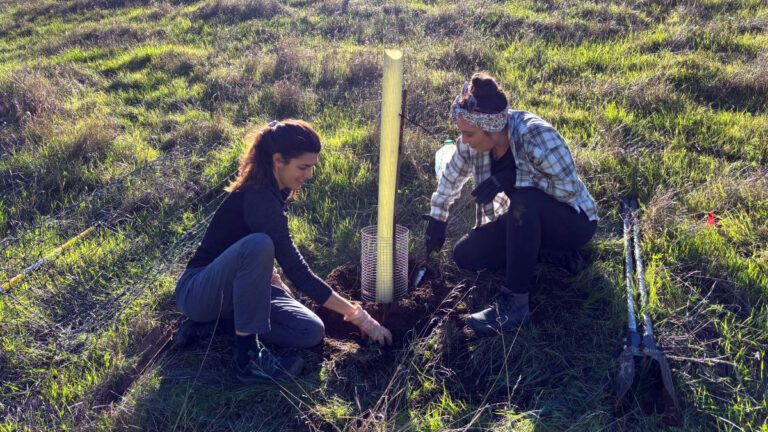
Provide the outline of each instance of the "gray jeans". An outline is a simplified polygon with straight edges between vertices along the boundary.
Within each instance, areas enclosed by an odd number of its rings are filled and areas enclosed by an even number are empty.
[[[236,331],[258,334],[261,341],[280,346],[302,348],[318,345],[324,336],[324,325],[317,315],[282,290],[270,284],[274,260],[274,246],[269,236],[256,232],[243,238],[231,246],[212,262],[204,267],[187,269],[176,284],[176,301],[178,310],[194,322],[213,322],[219,317],[233,317]]]

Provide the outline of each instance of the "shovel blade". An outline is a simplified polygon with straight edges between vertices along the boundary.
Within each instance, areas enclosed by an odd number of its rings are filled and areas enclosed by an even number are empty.
[[[656,403],[659,413],[663,415],[664,422],[670,425],[681,425],[682,418],[679,401],[676,395],[669,365],[663,353],[656,349],[645,349],[644,354],[658,364],[658,368],[662,383],[662,388],[660,394]]]
[[[626,413],[628,408],[634,405],[640,408],[646,415],[659,414],[663,422],[671,426],[679,426],[682,422],[682,416],[678,400],[674,388],[670,368],[661,351],[645,349],[640,356],[634,355],[632,348],[627,348],[619,357],[619,369],[615,382],[617,397],[615,409],[618,415]]]
[[[619,370],[615,382],[617,397],[616,405],[619,406],[623,400],[633,383],[635,374],[635,361],[632,347],[630,345],[621,353],[618,360],[619,366]]]
[[[411,282],[411,286],[415,288],[419,286],[423,279],[428,269],[424,266],[420,266],[422,267],[417,267],[413,275]]]

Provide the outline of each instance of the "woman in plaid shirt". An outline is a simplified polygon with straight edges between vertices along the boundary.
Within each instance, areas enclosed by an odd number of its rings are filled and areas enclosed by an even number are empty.
[[[491,269],[506,269],[505,284],[499,288],[496,302],[486,309],[469,316],[468,322],[476,332],[485,334],[512,329],[529,320],[529,292],[532,287],[532,270],[543,249],[553,251],[560,257],[578,256],[576,250],[588,242],[595,233],[598,217],[596,205],[576,171],[574,162],[564,138],[548,123],[532,113],[509,109],[506,95],[493,78],[485,73],[476,73],[451,106],[451,114],[461,133],[457,143],[457,150],[438,181],[438,187],[431,197],[431,208],[426,235],[427,254],[442,248],[450,206],[459,196],[463,185],[472,173],[476,186],[472,193],[476,201],[477,225],[454,246],[453,257],[458,267],[470,270]]]

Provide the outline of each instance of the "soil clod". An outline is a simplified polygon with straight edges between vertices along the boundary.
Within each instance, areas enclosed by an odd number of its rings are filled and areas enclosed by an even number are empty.
[[[455,285],[441,281],[425,278],[417,288],[411,288],[406,297],[389,304],[362,302],[358,269],[350,265],[344,265],[333,270],[326,279],[327,283],[335,290],[344,296],[356,301],[361,301],[364,307],[374,318],[391,331],[396,344],[402,344],[409,331],[414,330],[419,331],[429,324],[430,318],[441,305],[446,297],[453,289]],[[325,324],[327,336],[338,339],[360,338],[360,333],[356,326],[344,321],[342,316],[324,308],[316,307],[315,311]]]

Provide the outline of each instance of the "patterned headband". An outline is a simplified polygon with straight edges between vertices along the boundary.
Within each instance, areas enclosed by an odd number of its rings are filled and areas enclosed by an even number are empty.
[[[456,97],[451,107],[451,117],[453,122],[457,124],[460,114],[462,119],[476,127],[488,132],[498,132],[504,129],[507,124],[507,108],[498,113],[492,114],[476,112],[477,101],[473,95],[469,91],[469,83],[465,81],[461,94]],[[466,102],[469,110],[465,109],[460,106],[460,99],[466,95]]]

